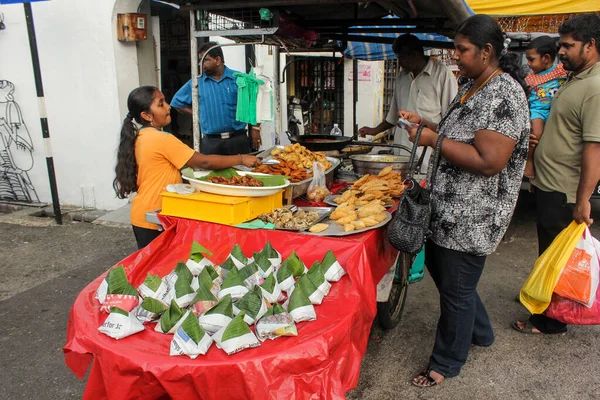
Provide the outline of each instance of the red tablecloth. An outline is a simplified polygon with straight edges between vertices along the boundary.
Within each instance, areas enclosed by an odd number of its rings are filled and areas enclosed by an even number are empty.
[[[164,218],[166,231],[146,248],[133,254],[122,261],[131,282],[136,287],[141,284],[149,272],[163,276],[173,269],[177,261],[186,260],[193,239],[213,251],[212,262],[222,263],[233,246],[239,243],[246,255],[262,249],[268,239],[285,259],[294,249],[307,266],[322,258],[328,249],[332,250],[348,274],[332,286],[332,290],[321,305],[316,306],[317,320],[298,324],[298,336],[265,341],[260,347],[229,356],[213,345],[206,355],[193,360],[187,357],[170,357],[169,350],[172,336],[154,332],[154,324],[149,324],[143,332],[118,341],[98,332],[107,315],[101,312],[94,294],[105,274],[97,278],[80,293],[71,310],[64,350],[66,365],[82,379],[91,363],[84,399],[218,399],[340,399],[358,383],[361,359],[366,350],[369,331],[376,312],[376,285],[394,262],[397,253],[389,244],[384,228],[341,238],[323,237],[279,231],[240,229],[222,225],[177,218]]]

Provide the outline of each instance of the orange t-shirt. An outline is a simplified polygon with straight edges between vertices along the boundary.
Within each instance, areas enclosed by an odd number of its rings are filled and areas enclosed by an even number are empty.
[[[168,184],[182,183],[180,171],[194,154],[194,150],[183,143],[173,135],[151,128],[144,128],[139,131],[135,144],[135,154],[138,170],[137,184],[138,188],[137,194],[132,201],[130,217],[132,225],[143,228],[156,230],[159,226],[147,222],[145,218],[145,212],[161,209],[161,198],[160,194]]]

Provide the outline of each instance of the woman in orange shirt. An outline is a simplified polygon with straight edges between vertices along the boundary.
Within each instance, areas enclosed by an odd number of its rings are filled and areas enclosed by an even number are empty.
[[[238,165],[253,167],[260,165],[260,160],[256,157],[247,154],[227,156],[200,154],[183,143],[173,135],[161,130],[171,122],[170,106],[160,91],[156,87],[142,86],[132,91],[128,97],[127,104],[129,112],[122,125],[116,167],[116,177],[113,183],[113,188],[119,198],[125,198],[133,192],[138,192],[132,201],[131,212],[131,222],[139,249],[144,247],[160,234],[157,224],[148,223],[145,219],[146,212],[156,210],[161,207],[160,193],[170,184],[182,183],[180,169],[186,166],[194,168],[209,169],[222,169]],[[136,127],[133,122],[134,118],[141,127]]]

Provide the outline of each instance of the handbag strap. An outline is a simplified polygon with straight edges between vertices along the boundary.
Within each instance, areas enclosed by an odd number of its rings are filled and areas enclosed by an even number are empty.
[[[426,179],[427,187],[430,191],[433,187],[434,182],[437,172],[438,165],[441,157],[441,148],[443,140],[446,137],[442,134],[440,134],[437,140],[435,148],[432,159],[432,165],[428,171],[428,175]]]
[[[408,180],[412,179],[415,172],[417,166],[422,162],[423,158],[423,154],[425,153],[426,149],[423,150],[422,155],[416,166],[415,164],[415,160],[418,148],[418,144],[423,130],[425,125],[421,123],[417,129],[416,135],[411,152],[408,165],[408,169],[406,179]]]

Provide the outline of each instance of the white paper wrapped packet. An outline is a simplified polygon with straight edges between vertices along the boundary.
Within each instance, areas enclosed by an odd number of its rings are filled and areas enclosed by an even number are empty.
[[[288,292],[293,288],[295,281],[292,268],[289,264],[283,263],[277,271],[276,277],[279,284],[281,290]]]
[[[264,316],[256,322],[256,333],[257,337],[260,341],[264,341],[267,339],[274,339],[283,336],[297,336],[298,334],[296,326],[293,317],[283,309],[282,305],[276,304],[271,308],[270,308]]]
[[[159,318],[163,312],[167,309],[167,305],[158,300],[151,297],[146,297],[138,306],[131,311],[131,314],[135,316],[139,320],[143,323],[147,322],[151,322]]]
[[[313,305],[309,299],[302,286],[298,286],[293,291],[288,300],[285,302],[283,306],[293,318],[296,323],[304,321],[311,321],[316,319],[316,313]]]
[[[323,295],[323,296],[327,296],[329,294],[331,287],[331,283],[326,280],[324,274],[321,264],[317,261],[315,261],[309,270],[306,274],[311,281]]]
[[[261,251],[260,253],[268,259],[271,263],[275,270],[278,269],[282,262],[282,257],[280,253],[272,247],[270,241],[267,241],[267,242],[264,247]]]
[[[259,253],[254,253],[254,263],[257,267],[261,278],[265,278],[274,272],[274,268],[270,260],[263,253],[257,252]]]
[[[252,325],[266,313],[268,309],[268,305],[263,297],[260,287],[255,287],[240,299],[237,303],[233,304],[233,310],[235,316],[242,311],[245,313],[244,320],[248,325]]]
[[[134,316],[126,311],[116,307],[112,307],[108,316],[103,324],[97,329],[101,332],[117,340],[127,337],[144,330],[143,324]]]
[[[171,301],[173,295],[171,287],[166,281],[162,279],[157,275],[148,274],[146,278],[142,284],[138,287],[138,291],[143,298],[152,298],[160,301],[165,304],[170,304],[170,299]]]
[[[246,349],[260,346],[260,343],[249,327],[244,321],[244,312],[242,311],[225,327],[216,332],[213,339],[217,345],[217,347],[222,349],[229,355],[233,354]]]
[[[172,300],[169,308],[164,311],[155,327],[155,331],[168,334],[173,334],[180,327],[189,312],[191,311],[180,308],[174,300]]]
[[[280,287],[275,277],[275,273],[273,273],[266,278],[260,286],[263,296],[265,300],[272,304],[285,300],[285,296],[284,296]]]
[[[190,305],[196,294],[191,285],[194,277],[188,267],[183,262],[179,262],[173,272],[174,272],[176,276],[173,283],[174,294],[173,298],[180,308],[185,308]]]
[[[110,307],[116,307],[129,312],[135,308],[139,303],[139,295],[136,289],[132,286],[128,280],[122,265],[112,268],[97,289],[95,297],[97,298],[101,305],[100,309],[106,313],[110,313]]]
[[[242,278],[244,286],[249,290],[252,290],[256,286],[260,285],[262,281],[261,275],[258,267],[255,262],[252,262],[247,265],[239,270],[239,276]]]
[[[308,275],[306,274],[299,279],[295,282],[294,287],[290,292],[290,297],[294,291],[301,287],[308,297],[311,304],[316,305],[321,304],[324,297],[324,295],[314,284],[310,279]]]
[[[205,248],[197,242],[193,241],[191,250],[189,258],[186,265],[194,276],[199,275],[202,270],[207,266],[215,266],[206,256],[211,256],[212,254],[209,250]]]
[[[220,300],[229,294],[231,296],[233,301],[237,301],[247,293],[248,293],[248,290],[239,274],[239,270],[234,269],[229,272],[224,280],[220,290],[218,294],[218,299]]]
[[[233,319],[233,309],[231,296],[226,296],[218,302],[214,307],[207,311],[201,316],[198,319],[200,325],[204,330],[210,334],[213,334],[228,324]]]
[[[193,300],[190,307],[195,316],[202,316],[207,311],[215,306],[218,302],[216,297],[209,288],[212,283],[210,280],[207,282],[201,282],[200,286],[196,292],[196,295]]]
[[[329,250],[325,255],[321,263],[323,269],[324,275],[326,280],[330,282],[336,282],[340,280],[346,273],[346,272],[342,267],[331,250]]]
[[[228,257],[235,265],[238,269],[241,269],[248,264],[251,260],[245,256],[241,248],[237,243],[233,248],[229,256]]]
[[[180,327],[175,333],[171,342],[170,351],[170,356],[187,355],[192,359],[194,359],[201,355],[207,354],[206,353],[213,342],[212,338],[199,326],[197,319],[191,314],[188,315]]]

